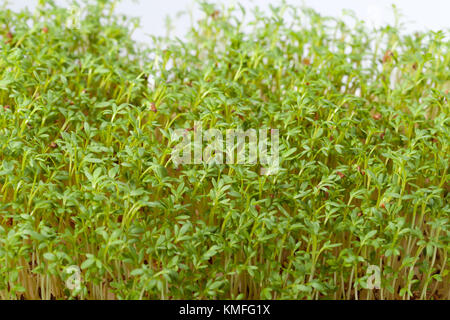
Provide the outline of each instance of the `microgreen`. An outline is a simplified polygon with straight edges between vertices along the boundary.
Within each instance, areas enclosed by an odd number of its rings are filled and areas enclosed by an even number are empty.
[[[450,45],[447,31],[402,34],[400,24],[371,29],[356,18],[353,27],[336,18],[323,17],[312,10],[285,5],[271,7],[270,13],[201,2],[204,17],[193,26],[185,40],[155,37],[150,45],[137,44],[131,37],[137,21],[115,14],[115,1],[86,1],[77,28],[63,22],[71,18],[71,10],[43,0],[34,12],[4,10],[0,11],[0,299],[13,299],[449,299],[449,133]],[[205,129],[279,129],[280,168],[274,175],[260,175],[260,165],[194,163],[176,166],[170,161],[173,145],[170,134],[180,128],[193,135],[195,122],[201,122]],[[375,266],[380,270],[380,287],[371,290],[368,267]]]

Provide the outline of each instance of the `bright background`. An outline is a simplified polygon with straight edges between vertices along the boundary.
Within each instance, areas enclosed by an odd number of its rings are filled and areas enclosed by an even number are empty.
[[[306,5],[315,9],[324,15],[341,16],[343,9],[352,9],[359,18],[374,25],[378,25],[394,21],[391,5],[395,4],[404,17],[402,21],[407,22],[407,28],[403,31],[428,30],[450,29],[450,0],[286,0],[291,4]],[[192,10],[194,19],[200,16],[194,0],[123,0],[117,11],[128,15],[141,17],[141,29],[134,35],[137,40],[144,41],[149,38],[145,34],[161,36],[166,35],[166,15],[172,16],[175,29],[170,34],[179,37],[183,36],[190,25],[190,16],[186,15],[176,18],[177,13],[181,11]],[[270,3],[277,3],[277,0],[239,0],[245,7],[250,8],[257,5],[266,10]],[[16,9],[26,7],[32,8],[38,0],[10,0],[10,7]],[[231,3],[237,0],[216,0],[216,2]],[[58,3],[64,3],[64,0],[59,0]],[[0,0],[1,4],[6,0]]]

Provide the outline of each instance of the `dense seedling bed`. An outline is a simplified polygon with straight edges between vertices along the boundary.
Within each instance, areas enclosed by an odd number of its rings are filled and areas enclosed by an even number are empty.
[[[64,24],[72,13],[47,1],[33,12],[0,10],[0,299],[438,299],[449,299],[449,121],[450,57],[448,31],[402,34],[400,24],[372,30],[356,19],[352,27],[341,20],[323,17],[311,10],[276,6],[266,13],[259,11],[244,14],[243,10],[203,4],[204,17],[196,23],[186,40],[156,39],[144,48],[130,38],[136,22],[113,13],[113,2],[99,1],[88,3],[78,27]],[[171,138],[171,131],[182,128],[191,135],[195,121],[201,121],[203,129],[276,128],[280,135],[280,170],[274,175],[260,175],[260,165],[222,165],[188,164],[176,166],[169,160],[175,143]],[[373,288],[373,266],[380,270],[380,289]]]

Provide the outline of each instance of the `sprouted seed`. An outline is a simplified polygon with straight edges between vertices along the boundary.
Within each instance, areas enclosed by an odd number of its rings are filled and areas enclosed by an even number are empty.
[[[450,46],[448,30],[405,34],[400,24],[371,29],[357,18],[352,26],[339,19],[322,16],[310,9],[284,5],[272,6],[269,13],[201,2],[204,17],[193,26],[185,39],[157,38],[144,46],[131,38],[137,21],[114,13],[115,1],[85,1],[80,22],[74,26],[65,24],[72,12],[49,1],[42,1],[34,11],[0,11],[0,237],[0,299],[449,299],[449,132]],[[170,160],[173,146],[170,133],[181,128],[189,135],[212,128],[219,130],[261,128],[279,129],[280,169],[269,175],[260,175],[260,164],[173,164]]]

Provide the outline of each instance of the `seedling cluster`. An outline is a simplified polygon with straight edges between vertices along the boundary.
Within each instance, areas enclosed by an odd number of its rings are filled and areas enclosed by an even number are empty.
[[[355,17],[353,26],[315,12],[286,5],[275,6],[267,13],[257,10],[250,13],[241,8],[201,2],[204,17],[194,25],[185,41],[154,37],[151,45],[139,45],[130,37],[138,22],[114,13],[115,1],[86,1],[77,29],[65,24],[72,11],[45,0],[33,11],[0,10],[0,299],[449,299],[449,134],[450,44],[447,31],[403,34],[401,23],[371,30]],[[175,144],[170,133],[181,128],[191,135],[198,120],[209,130],[273,128],[279,130],[280,168],[274,175],[260,175],[260,164],[188,164],[176,166],[169,160]],[[380,289],[369,286],[374,266],[380,271]]]

